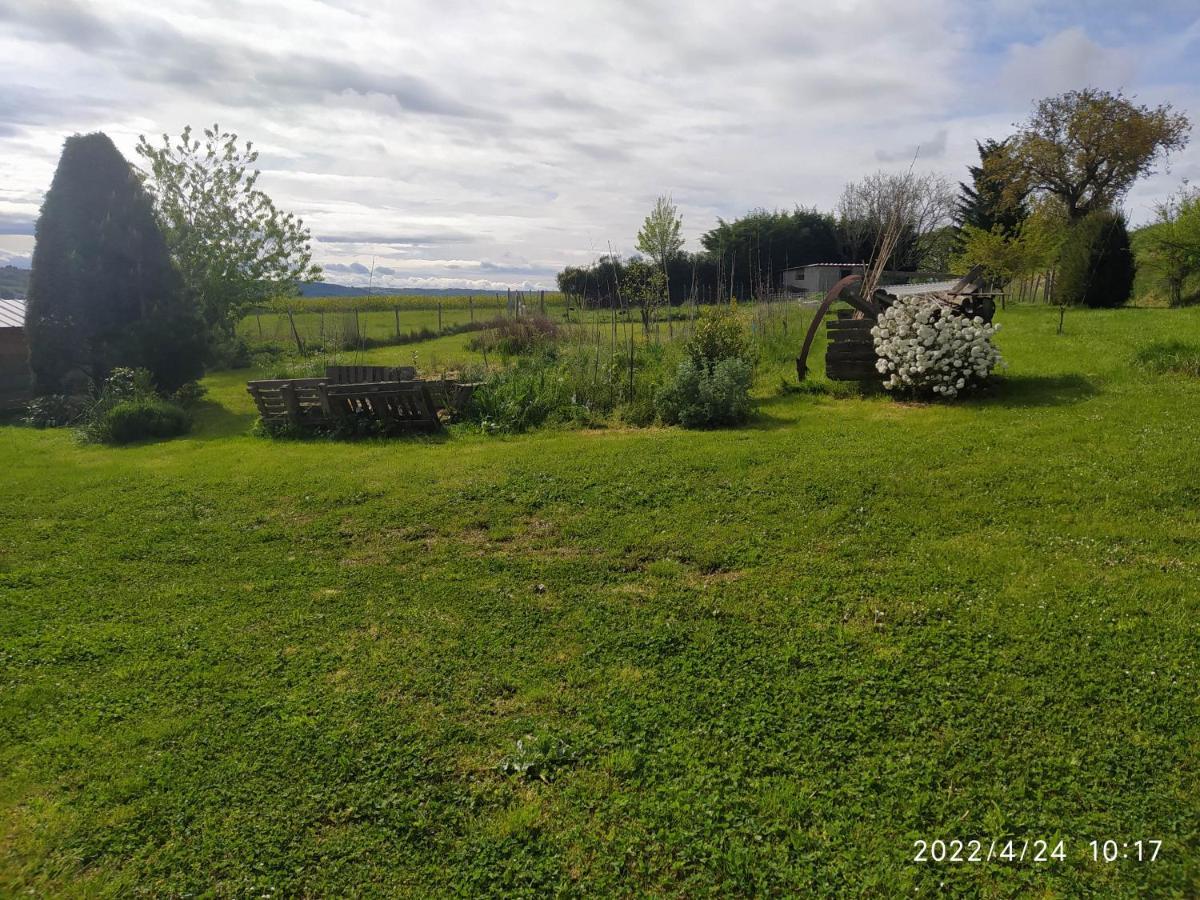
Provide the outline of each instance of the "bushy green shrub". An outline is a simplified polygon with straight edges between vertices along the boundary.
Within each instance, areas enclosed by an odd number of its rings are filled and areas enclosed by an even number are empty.
[[[1122,214],[1107,210],[1092,212],[1072,225],[1061,250],[1054,281],[1055,302],[1066,305],[1083,305],[1096,308],[1119,307],[1127,301],[1132,291],[1135,272],[1135,266],[1125,219]]]
[[[694,331],[684,343],[684,352],[696,367],[705,369],[711,372],[720,361],[735,358],[750,360],[750,344],[743,325],[735,310],[727,307],[719,307],[703,312],[696,322]]]
[[[740,424],[748,418],[750,411],[749,389],[752,381],[752,367],[746,359],[730,356],[715,363],[711,370],[690,358],[680,363],[673,377],[660,390],[656,399],[656,409],[665,424],[679,424],[689,428],[698,428]]]
[[[136,441],[171,437],[186,433],[190,429],[191,421],[186,411],[177,405],[156,397],[138,397],[119,401],[94,417],[83,430],[83,438],[90,442],[117,444],[128,444]]]

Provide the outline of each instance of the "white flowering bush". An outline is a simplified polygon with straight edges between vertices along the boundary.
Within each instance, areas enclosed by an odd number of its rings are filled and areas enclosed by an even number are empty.
[[[884,387],[891,390],[908,390],[951,398],[987,379],[995,367],[1004,363],[991,339],[1000,326],[988,323],[978,316],[972,318],[954,313],[932,298],[912,296],[899,298],[895,304],[884,310],[871,332],[878,357],[877,368],[885,376]]]

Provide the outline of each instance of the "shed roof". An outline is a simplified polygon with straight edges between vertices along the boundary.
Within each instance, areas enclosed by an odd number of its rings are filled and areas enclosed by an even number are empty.
[[[20,328],[24,326],[26,302],[24,299],[0,299],[0,328]]]
[[[945,281],[898,285],[882,286],[883,290],[894,296],[911,296],[932,293],[941,293],[950,291],[959,283],[959,279]]]
[[[865,268],[865,264],[860,262],[821,262],[817,263],[812,263],[800,266],[791,267],[783,271],[790,271],[808,268],[819,267],[854,268]]]

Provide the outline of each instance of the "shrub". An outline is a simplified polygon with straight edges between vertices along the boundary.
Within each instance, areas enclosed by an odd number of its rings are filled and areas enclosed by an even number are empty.
[[[213,337],[209,343],[208,352],[208,361],[211,367],[218,370],[241,369],[250,367],[254,362],[251,351],[246,341],[241,336],[220,334]],[[272,346],[266,350],[274,350]]]
[[[555,342],[559,335],[558,326],[551,320],[543,316],[528,316],[513,318],[498,318],[487,324],[487,329],[470,341],[468,348],[483,352],[496,352],[503,356],[513,356],[529,354],[547,347]]]
[[[1134,365],[1154,374],[1179,374],[1200,377],[1200,345],[1175,340],[1156,342],[1140,349],[1134,356]]]
[[[737,357],[728,357],[719,360],[711,369],[689,358],[680,363],[673,377],[661,388],[656,399],[656,407],[661,418],[666,424],[679,424],[689,428],[698,428],[740,424],[748,418],[750,410],[749,391],[752,380],[752,368],[747,360]]]
[[[932,299],[906,296],[884,310],[872,332],[880,372],[887,376],[883,386],[890,390],[906,390],[916,393],[929,393],[951,398],[985,380],[1002,359],[991,339],[1000,326],[987,323],[980,317],[969,318],[952,313]]]
[[[742,323],[735,310],[725,307],[704,311],[696,321],[695,328],[684,344],[684,351],[696,368],[702,368],[711,372],[721,360],[740,358],[748,360],[750,355],[750,345]]]
[[[180,386],[171,396],[171,401],[186,409],[191,408],[199,404],[207,393],[207,388],[198,382],[192,381]]]
[[[173,437],[187,432],[191,424],[190,418],[185,410],[174,404],[156,397],[138,397],[120,401],[100,412],[83,430],[83,437],[86,441],[116,444],[126,444],[141,440]]]
[[[37,428],[64,427],[76,424],[87,412],[88,404],[86,398],[78,395],[51,394],[35,398],[28,403],[22,421]]]
[[[1066,305],[1084,305],[1095,308],[1119,307],[1127,301],[1132,291],[1135,272],[1134,261],[1124,215],[1103,209],[1089,214],[1071,227],[1061,250],[1054,282],[1055,302]]]

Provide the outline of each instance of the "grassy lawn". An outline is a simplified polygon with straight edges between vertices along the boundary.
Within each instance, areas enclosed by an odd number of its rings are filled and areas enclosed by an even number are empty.
[[[756,420],[743,430],[700,433],[672,429],[548,431],[502,440],[454,430],[446,439],[356,443],[274,442],[253,436],[244,372],[216,374],[196,432],[184,439],[123,449],[78,446],[67,432],[0,427],[0,893],[285,895],[406,894],[913,895],[945,890],[991,896],[1197,896],[1200,879],[1200,379],[1138,372],[1130,359],[1151,340],[1200,339],[1200,309],[1069,312],[1060,337],[1055,309],[1002,312],[999,342],[1012,365],[988,397],[931,406],[820,390],[779,392],[782,371],[763,376]],[[1065,840],[1063,862],[913,863],[915,839]],[[1092,863],[1091,840],[1162,840],[1156,862]],[[370,352],[372,363],[462,353],[463,336]]]

